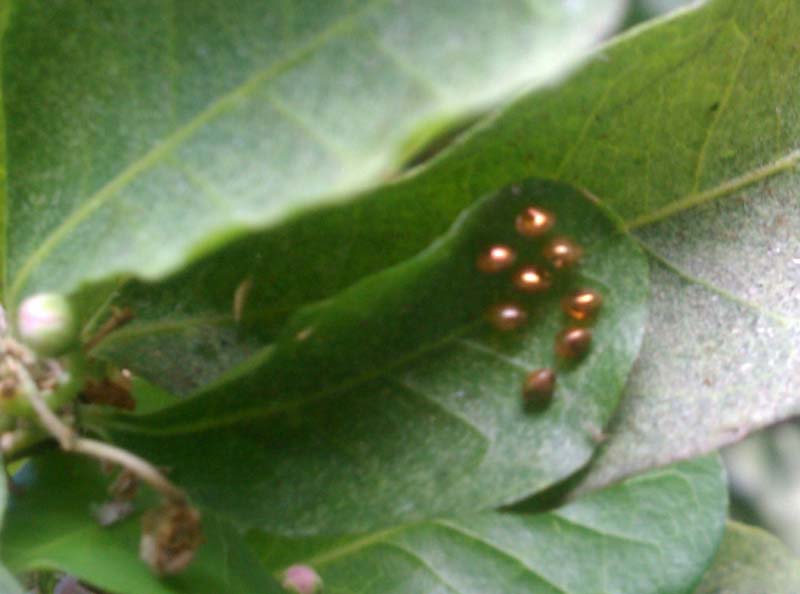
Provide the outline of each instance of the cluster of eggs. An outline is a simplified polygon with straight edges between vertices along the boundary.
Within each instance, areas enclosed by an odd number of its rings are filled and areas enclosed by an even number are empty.
[[[516,290],[528,295],[533,295],[546,292],[553,286],[553,275],[574,269],[580,261],[583,251],[581,247],[566,237],[554,236],[544,243],[540,253],[545,265],[526,263],[516,268],[518,254],[511,246],[500,244],[493,245],[477,256],[476,268],[484,274],[493,275],[513,270],[512,281]],[[570,292],[561,300],[562,308],[571,321],[555,338],[555,353],[561,361],[575,361],[588,353],[592,340],[592,330],[587,327],[595,318],[602,304],[602,296],[593,289],[581,288]],[[523,384],[523,396],[526,406],[534,408],[542,408],[551,402],[555,387],[556,373],[552,368],[541,368],[530,371]],[[556,224],[555,216],[550,212],[532,206],[527,208],[516,217],[515,226],[519,235],[530,240],[547,239]],[[489,322],[499,331],[512,331],[521,327],[527,322],[529,315],[525,308],[516,301],[507,301],[491,306],[487,315]]]

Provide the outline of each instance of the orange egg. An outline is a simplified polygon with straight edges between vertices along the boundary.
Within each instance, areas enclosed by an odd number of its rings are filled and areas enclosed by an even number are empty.
[[[555,269],[560,270],[571,268],[579,262],[583,254],[583,250],[580,246],[568,239],[563,237],[553,239],[544,249],[543,255]]]
[[[523,388],[523,399],[526,406],[536,408],[543,408],[550,404],[552,400],[556,381],[556,375],[553,370],[546,368],[542,368],[531,372],[526,378]]]
[[[527,312],[516,303],[504,303],[496,305],[489,309],[487,316],[490,323],[497,329],[503,331],[511,331],[519,328],[527,322],[528,316]]]
[[[511,248],[507,246],[498,244],[490,247],[489,249],[479,255],[476,260],[476,268],[483,273],[493,274],[510,268],[514,263],[516,259],[516,252]]]
[[[592,340],[592,332],[588,329],[584,328],[572,327],[561,332],[556,338],[555,349],[557,354],[566,359],[577,359],[583,357],[588,353]]]
[[[552,279],[550,273],[546,270],[540,267],[534,265],[530,265],[522,268],[515,273],[513,280],[516,287],[522,291],[530,293],[535,293],[544,291],[548,289],[552,286]]]
[[[601,307],[603,300],[601,295],[597,292],[591,289],[580,289],[565,297],[562,301],[562,307],[566,314],[577,320],[584,320],[595,316]]]
[[[534,207],[528,207],[517,216],[515,223],[516,228],[519,234],[525,237],[532,238],[538,238],[550,231],[555,223],[555,216],[550,212]]]

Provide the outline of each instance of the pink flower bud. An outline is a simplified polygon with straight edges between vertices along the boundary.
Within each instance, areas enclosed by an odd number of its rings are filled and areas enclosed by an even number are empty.
[[[57,294],[45,294],[33,295],[24,300],[19,308],[17,320],[17,328],[21,340],[38,353],[45,356],[57,356],[62,354],[72,346],[76,338],[77,332],[77,327],[72,308],[66,298]]]
[[[313,568],[306,565],[299,564],[290,566],[284,573],[284,578],[282,584],[284,588],[291,592],[298,594],[314,594],[320,591],[322,587],[322,581],[320,577]]]

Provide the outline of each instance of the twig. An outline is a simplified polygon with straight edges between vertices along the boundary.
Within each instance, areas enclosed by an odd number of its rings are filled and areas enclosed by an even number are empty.
[[[84,352],[88,353],[94,349],[104,338],[114,331],[131,322],[134,318],[134,312],[129,308],[126,307],[122,308],[113,308],[113,312],[111,318],[106,321],[98,330],[84,345]]]
[[[13,366],[22,385],[22,391],[28,399],[42,424],[59,443],[63,450],[69,451],[73,448],[76,437],[72,429],[60,420],[56,414],[52,411],[42,397],[36,384],[23,363],[13,360],[8,363]]]
[[[80,453],[100,460],[114,463],[126,469],[169,499],[182,502],[187,500],[186,494],[169,480],[152,464],[130,452],[107,443],[87,438],[80,437],[52,411],[44,400],[30,375],[23,365],[19,365],[17,370],[24,385],[24,392],[42,424],[59,443],[63,451]]]
[[[87,438],[76,438],[72,451],[84,454],[100,460],[115,463],[124,468],[165,496],[174,501],[184,501],[188,498],[182,490],[172,483],[152,464],[130,452],[107,443]]]

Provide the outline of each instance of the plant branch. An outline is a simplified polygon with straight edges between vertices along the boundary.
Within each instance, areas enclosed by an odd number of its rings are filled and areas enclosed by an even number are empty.
[[[163,475],[154,465],[126,450],[107,443],[92,439],[80,437],[49,408],[29,374],[23,365],[18,365],[19,376],[24,385],[24,392],[42,424],[53,436],[57,440],[64,451],[80,453],[100,460],[114,463],[126,469],[169,499],[182,502],[187,500],[186,494]]]
[[[116,330],[126,325],[134,319],[134,312],[129,308],[112,308],[112,315],[84,345],[84,352],[88,353],[94,349],[103,339]]]
[[[187,500],[186,493],[167,479],[154,465],[126,450],[104,442],[87,438],[76,438],[72,451],[96,458],[100,460],[114,463],[124,468],[168,498],[174,501],[183,501]]]
[[[49,407],[40,394],[38,387],[23,363],[13,360],[13,366],[22,385],[22,391],[26,396],[37,415],[41,423],[59,443],[63,450],[68,451],[73,448],[76,437],[74,431],[59,418]]]

